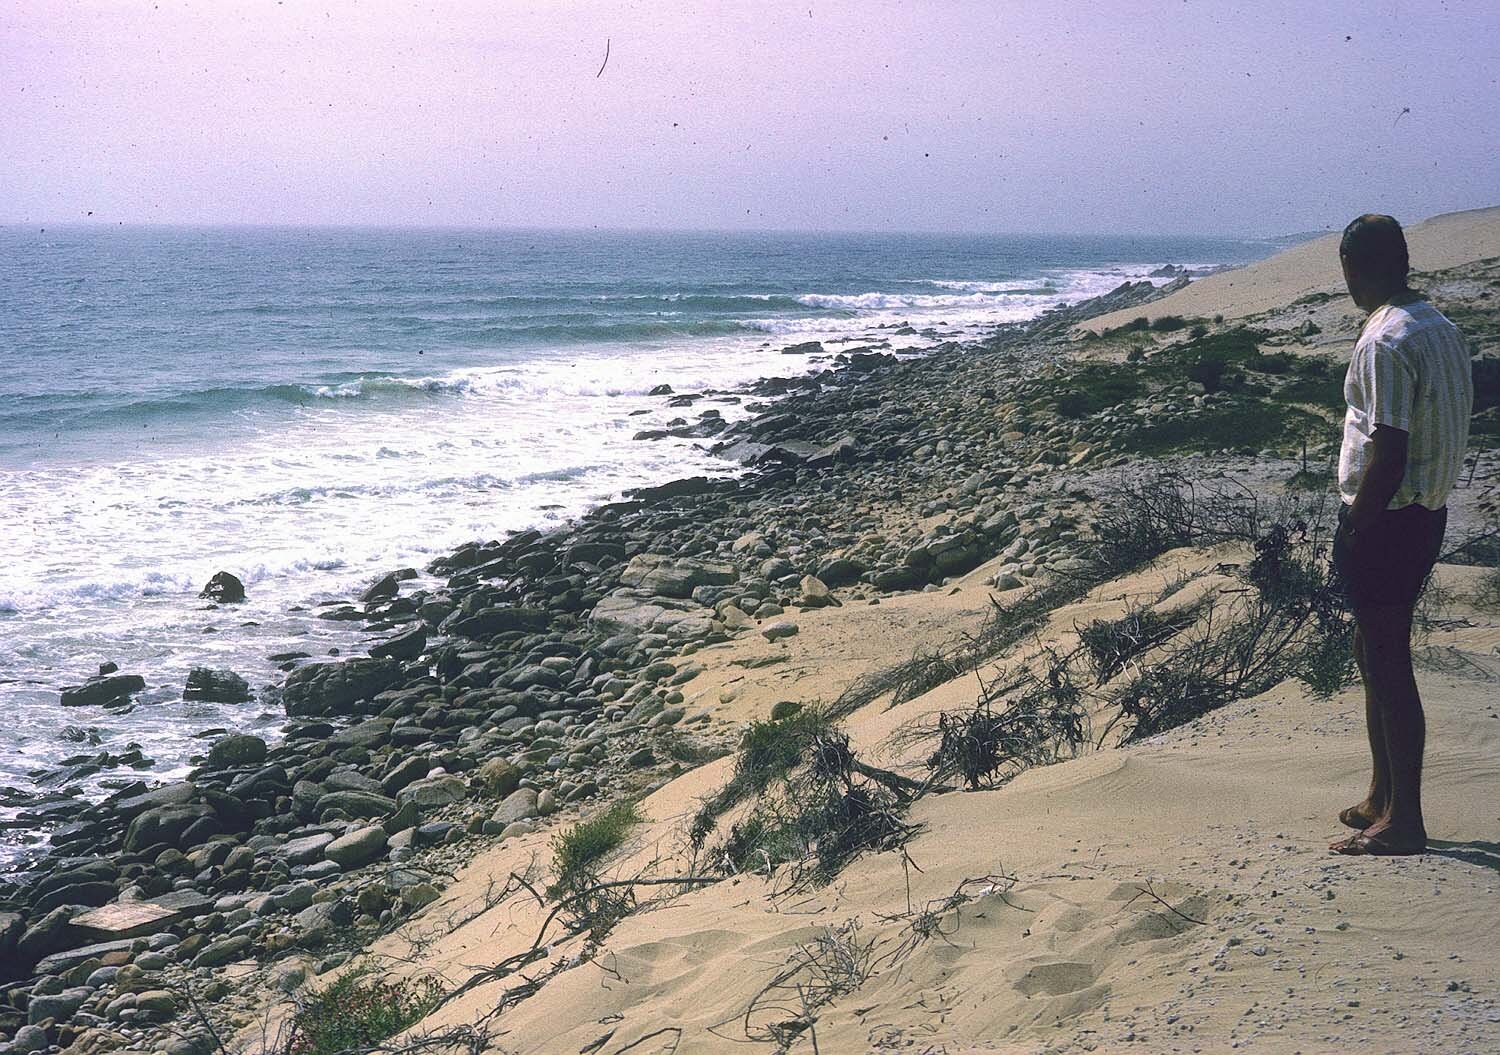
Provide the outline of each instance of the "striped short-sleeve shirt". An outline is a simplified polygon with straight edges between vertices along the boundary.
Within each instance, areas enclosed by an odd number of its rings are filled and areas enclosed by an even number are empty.
[[[1454,324],[1423,298],[1383,304],[1368,317],[1351,357],[1344,389],[1347,404],[1338,478],[1341,500],[1352,505],[1372,456],[1375,426],[1384,425],[1409,433],[1408,456],[1404,477],[1388,508],[1399,508],[1416,503],[1430,509],[1442,508],[1460,473],[1468,439],[1473,397],[1471,356],[1465,341]]]

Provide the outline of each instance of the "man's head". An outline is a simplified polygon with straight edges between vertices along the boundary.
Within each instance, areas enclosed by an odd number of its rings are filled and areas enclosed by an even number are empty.
[[[1394,295],[1406,289],[1409,270],[1408,249],[1402,228],[1393,217],[1377,214],[1365,214],[1352,221],[1344,230],[1340,245],[1340,258],[1345,278],[1351,297],[1360,308],[1372,310]]]

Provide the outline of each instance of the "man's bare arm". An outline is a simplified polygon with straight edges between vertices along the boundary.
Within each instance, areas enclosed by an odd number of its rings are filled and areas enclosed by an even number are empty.
[[[1399,488],[1405,474],[1408,452],[1409,433],[1389,426],[1379,425],[1374,430],[1372,459],[1365,472],[1348,517],[1348,527],[1356,535],[1387,507]]]

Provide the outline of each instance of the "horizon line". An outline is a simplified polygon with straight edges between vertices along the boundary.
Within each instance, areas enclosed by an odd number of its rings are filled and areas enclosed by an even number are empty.
[[[469,224],[457,223],[198,221],[101,220],[88,218],[39,221],[0,220],[0,230],[18,228],[44,231],[49,228],[218,230],[341,231],[370,230],[419,232],[518,233],[554,233],[746,235],[850,235],[994,238],[1134,238],[1157,239],[1189,238],[1241,242],[1273,242],[1310,239],[1335,232],[1335,228],[1263,234],[1235,234],[1211,232],[1160,232],[1046,231],[891,228],[691,227],[642,227],[603,225],[579,225]]]

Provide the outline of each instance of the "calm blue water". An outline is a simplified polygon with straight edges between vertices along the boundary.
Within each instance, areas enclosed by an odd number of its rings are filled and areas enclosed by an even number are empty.
[[[882,338],[913,352],[1107,290],[1167,262],[1197,266],[1250,262],[1276,247],[1243,241],[761,234],[240,229],[38,229],[0,228],[0,417],[0,727],[0,786],[34,788],[39,770],[72,753],[140,742],[162,777],[181,770],[202,727],[271,728],[276,717],[253,704],[229,708],[180,701],[186,669],[200,662],[233,667],[260,684],[278,676],[264,656],[289,649],[317,652],[356,644],[347,628],[286,610],[343,594],[384,568],[415,563],[468,539],[574,514],[631,486],[691,472],[727,471],[687,441],[632,442],[632,433],[681,415],[645,393],[660,382],[689,392],[817,366],[779,351],[791,342],[822,338],[833,350]],[[148,678],[146,701],[127,717],[61,711],[56,692],[108,659]],[[195,592],[219,568],[242,576],[251,600],[235,610],[205,611]],[[133,772],[110,772],[84,782],[91,792]],[[911,323],[923,336],[891,336],[898,323]]]

